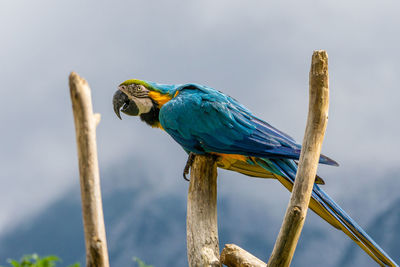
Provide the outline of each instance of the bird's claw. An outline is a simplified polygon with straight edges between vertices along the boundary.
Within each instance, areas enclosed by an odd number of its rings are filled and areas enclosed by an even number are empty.
[[[187,178],[187,176],[189,173],[191,167],[194,161],[195,155],[194,153],[190,152],[183,172],[183,177],[186,181],[190,181],[191,180]]]

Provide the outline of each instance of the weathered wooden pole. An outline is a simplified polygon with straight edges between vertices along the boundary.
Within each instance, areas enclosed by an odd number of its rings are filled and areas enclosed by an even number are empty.
[[[81,195],[83,219],[85,237],[86,253],[86,267],[109,267],[109,263],[103,214],[100,185],[99,171],[97,155],[96,136],[96,126],[100,121],[100,114],[93,114],[91,95],[91,91],[87,82],[77,74],[72,72],[69,77],[69,84],[75,125],[80,177]]]
[[[191,168],[189,189],[188,193],[187,214],[187,246],[188,262],[190,267],[207,266],[221,266],[219,259],[219,245],[217,219],[217,168],[215,158],[209,155],[196,155]]]
[[[317,169],[320,153],[328,118],[329,94],[328,57],[325,51],[322,50],[313,52],[309,80],[309,106],[307,123],[299,163],[299,165],[290,201],[277,239],[272,253],[268,263],[268,267],[284,267],[290,265],[306,216]]]
[[[221,254],[221,263],[229,267],[267,267],[267,264],[245,250],[236,245],[232,244],[226,244]]]

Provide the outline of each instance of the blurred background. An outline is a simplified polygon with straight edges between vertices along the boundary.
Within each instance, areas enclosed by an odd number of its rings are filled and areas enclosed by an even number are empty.
[[[78,260],[84,263],[84,245],[82,229],[75,135],[67,78],[71,71],[75,71],[88,80],[92,90],[94,110],[102,115],[97,135],[106,227],[112,266],[134,266],[134,256],[156,266],[186,266],[185,220],[188,183],[181,177],[187,155],[167,134],[149,127],[136,118],[124,116],[121,122],[112,111],[112,96],[118,84],[127,79],[136,78],[163,83],[183,83],[194,82],[211,86],[236,98],[256,114],[301,142],[304,133],[308,104],[308,74],[313,50],[326,49],[329,56],[330,90],[330,115],[322,152],[341,163],[339,168],[320,166],[319,173],[326,181],[325,189],[395,260],[400,261],[400,197],[397,189],[400,185],[399,96],[400,22],[398,1],[234,1],[230,0],[180,1],[76,1],[24,0],[0,2],[0,77],[1,81],[0,114],[1,130],[0,149],[0,264],[5,264],[7,258],[18,258],[26,253],[58,254],[66,265]],[[272,250],[290,195],[277,181],[257,179],[219,170],[219,216],[220,248],[226,243],[235,243],[266,261]],[[375,266],[374,262],[343,233],[334,229],[310,211],[292,266]]]

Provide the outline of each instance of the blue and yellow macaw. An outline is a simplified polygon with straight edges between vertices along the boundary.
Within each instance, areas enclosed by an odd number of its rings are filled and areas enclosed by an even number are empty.
[[[168,85],[134,79],[122,82],[114,95],[113,100],[114,111],[121,120],[120,111],[131,116],[140,116],[141,120],[151,126],[165,130],[174,140],[180,144],[187,153],[202,154],[208,153],[216,155],[218,167],[251,176],[266,178],[275,178],[291,191],[296,174],[301,147],[295,140],[254,115],[246,108],[234,99],[212,88],[196,84]],[[341,230],[355,242],[381,266],[398,266],[349,215],[338,206],[318,185],[325,183],[317,175],[309,207],[334,227]],[[335,161],[321,154],[319,163],[338,166]]]

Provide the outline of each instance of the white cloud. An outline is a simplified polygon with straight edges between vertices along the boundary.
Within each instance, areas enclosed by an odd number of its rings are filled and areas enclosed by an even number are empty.
[[[0,141],[2,169],[0,180],[0,209],[8,212],[0,223],[10,222],[11,214],[23,214],[29,209],[33,210],[45,204],[76,180],[75,140],[67,82],[67,74],[73,69],[89,80],[92,90],[95,111],[102,113],[103,118],[98,130],[100,159],[104,167],[133,153],[160,164],[166,170],[164,182],[174,184],[176,177],[171,178],[184,163],[182,151],[169,138],[131,118],[120,121],[114,116],[111,106],[111,98],[117,84],[131,77],[170,83],[197,82],[207,84],[222,90],[241,101],[258,115],[302,141],[306,117],[308,96],[308,73],[311,54],[313,49],[327,49],[330,57],[331,93],[330,121],[323,151],[346,166],[363,166],[366,174],[377,166],[383,169],[398,164],[399,143],[397,138],[399,106],[396,102],[400,95],[398,88],[399,34],[398,2],[348,1],[323,2],[317,1],[288,2],[258,1],[209,1],[187,2],[118,1],[114,2],[82,1],[14,1],[0,4],[0,29],[2,40],[0,47],[2,84],[0,101],[2,132]],[[329,179],[334,183],[346,183],[345,178]],[[340,169],[326,173],[343,177]],[[366,177],[355,177],[356,181],[367,182]],[[171,157],[178,159],[173,162],[166,161]]]

